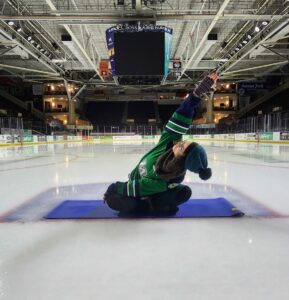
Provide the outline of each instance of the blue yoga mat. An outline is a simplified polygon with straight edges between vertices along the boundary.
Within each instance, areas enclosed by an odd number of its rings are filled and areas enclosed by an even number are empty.
[[[63,202],[44,217],[46,219],[109,219],[120,218],[119,214],[111,209],[101,200],[68,200]],[[223,198],[216,198],[214,199],[192,199],[181,205],[178,212],[173,216],[166,216],[170,218],[189,218],[212,217],[229,217],[242,216],[245,214],[239,210],[227,200]],[[163,218],[164,216],[150,215],[140,216],[138,218]],[[133,216],[134,219],[137,216]]]

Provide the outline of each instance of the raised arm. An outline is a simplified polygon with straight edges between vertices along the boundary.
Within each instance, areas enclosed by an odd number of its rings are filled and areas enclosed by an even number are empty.
[[[197,113],[201,98],[204,94],[211,91],[215,82],[218,77],[217,74],[210,74],[191,92],[185,100],[174,113],[166,125],[158,144],[146,154],[140,161],[140,162],[131,173],[127,182],[117,182],[117,193],[124,196],[141,197],[166,191],[169,187],[169,183],[161,179],[156,176],[153,166],[157,158],[172,146],[174,141],[180,141],[183,134],[185,134],[191,125],[193,119]],[[144,167],[145,172],[142,171]],[[142,165],[144,159],[144,165]]]
[[[171,133],[178,134],[182,135],[186,133],[190,126],[193,118],[197,115],[198,109],[201,101],[201,97],[205,94],[213,90],[217,79],[218,79],[218,75],[216,73],[212,73],[204,78],[200,83],[186,98],[173,114],[168,122],[165,127],[165,131]]]

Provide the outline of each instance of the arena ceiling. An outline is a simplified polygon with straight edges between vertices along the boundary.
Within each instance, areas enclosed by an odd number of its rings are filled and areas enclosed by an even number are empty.
[[[99,74],[98,66],[100,61],[108,58],[104,31],[109,27],[134,21],[166,26],[173,29],[171,60],[182,60],[181,76],[175,76],[171,73],[161,81],[159,87],[181,88],[193,84],[201,75],[217,67],[224,81],[235,81],[255,79],[268,75],[288,76],[289,1],[283,0],[260,0],[256,1],[244,0],[226,0],[222,1],[196,0],[127,0],[123,1],[113,0],[0,0],[0,68],[12,77],[17,76],[27,81],[36,82],[44,82],[54,80],[74,81],[79,84],[113,89],[120,87],[117,78],[102,78]],[[67,45],[60,40],[62,34],[70,34],[73,44]],[[208,41],[208,34],[217,34],[217,41]]]

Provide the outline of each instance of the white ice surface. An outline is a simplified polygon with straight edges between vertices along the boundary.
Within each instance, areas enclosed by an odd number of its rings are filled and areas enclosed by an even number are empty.
[[[209,182],[203,183],[195,174],[187,174],[185,182],[194,187],[193,196],[210,195],[214,197],[221,195],[238,202],[243,197],[246,206],[242,207],[248,215],[244,218],[214,219],[108,220],[86,221],[34,221],[33,216],[38,212],[31,210],[32,219],[25,219],[10,223],[0,223],[0,299],[16,300],[21,299],[107,299],[111,300],[150,299],[277,299],[289,299],[289,198],[288,194],[289,176],[289,146],[283,145],[208,142],[203,144],[206,148],[214,175]],[[63,198],[78,199],[99,199],[110,181],[127,180],[127,175],[145,152],[151,148],[153,144],[135,145],[115,145],[109,144],[73,143],[69,144],[44,145],[19,148],[0,148],[0,216],[5,214],[32,199],[44,199],[47,206]],[[260,204],[270,211],[274,211],[279,217],[259,217],[249,205]]]

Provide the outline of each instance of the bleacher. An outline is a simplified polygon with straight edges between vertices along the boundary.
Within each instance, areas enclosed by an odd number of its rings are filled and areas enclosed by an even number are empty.
[[[164,125],[170,118],[174,112],[178,107],[180,105],[159,105],[158,108],[159,108],[159,112],[161,123]]]
[[[134,123],[137,124],[147,124],[149,119],[156,119],[154,107],[154,103],[151,101],[130,101],[128,104],[128,110],[127,119],[134,119]]]
[[[0,117],[2,117],[2,121],[4,120],[6,121],[1,123],[1,128],[13,126],[13,128],[17,125],[9,124],[18,118],[21,118],[22,122],[23,128],[36,131],[44,134],[48,134],[50,132],[50,128],[46,124],[44,120],[41,120],[35,117],[31,112],[8,100],[3,97],[0,96]]]
[[[3,110],[2,115],[12,117],[17,117],[22,116],[28,118],[29,118],[31,113],[24,109],[9,101],[2,97],[0,97],[0,110]]]
[[[121,124],[125,103],[126,102],[87,102],[85,112],[85,116],[92,124],[97,125],[109,124],[112,125],[117,125]]]

